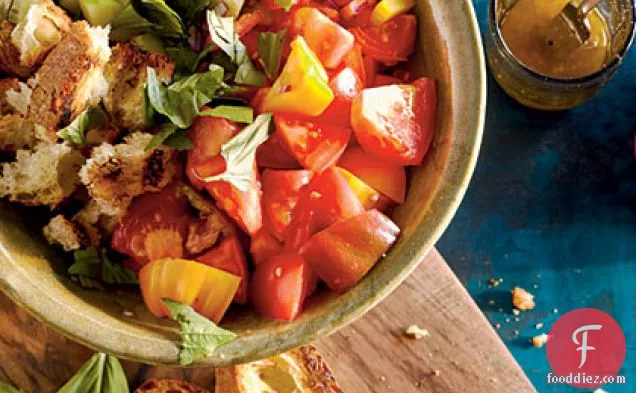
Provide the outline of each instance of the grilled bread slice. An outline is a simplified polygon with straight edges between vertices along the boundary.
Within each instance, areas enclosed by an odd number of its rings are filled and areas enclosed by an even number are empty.
[[[147,52],[129,43],[123,43],[114,47],[110,61],[106,65],[104,74],[109,86],[108,94],[104,98],[104,106],[119,127],[135,131],[147,128],[150,124],[149,112],[147,107],[145,89],[148,67],[154,68],[159,79],[166,84],[171,82],[175,66],[174,62],[167,57],[160,54]]]
[[[327,365],[314,347],[308,345],[271,358],[243,365],[221,368],[216,370],[216,393],[342,393]]]
[[[107,83],[103,75],[103,69],[111,54],[108,39],[109,28],[91,27],[84,21],[73,22],[70,30],[53,50],[49,54],[36,74],[35,81],[26,118],[40,124],[50,131],[52,140],[60,124],[67,124],[87,108],[96,105],[106,93],[108,89]]]
[[[189,382],[176,379],[152,379],[143,383],[134,393],[210,393],[209,391]]]
[[[147,133],[138,132],[127,136],[122,143],[115,145],[104,143],[93,149],[91,156],[80,172],[80,176],[90,195],[98,205],[100,213],[107,216],[122,217],[133,198],[147,192],[161,191],[173,178],[176,173],[176,166],[174,158],[174,150],[163,147],[147,150],[146,147],[153,136]]]

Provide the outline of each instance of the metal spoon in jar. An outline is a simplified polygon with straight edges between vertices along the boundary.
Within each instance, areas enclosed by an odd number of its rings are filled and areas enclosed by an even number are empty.
[[[603,0],[584,0],[579,6],[573,1],[569,2],[557,16],[549,22],[545,34],[547,41],[547,45],[550,49],[562,54],[566,55],[586,43],[590,39],[591,33],[591,28],[589,20],[586,16]]]

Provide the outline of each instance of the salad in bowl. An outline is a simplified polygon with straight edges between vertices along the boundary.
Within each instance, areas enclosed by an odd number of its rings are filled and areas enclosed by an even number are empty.
[[[43,206],[48,220],[42,231],[49,244],[68,253],[68,275],[91,291],[138,285],[147,309],[157,317],[173,317],[185,330],[196,321],[218,333],[219,345],[232,339],[233,334],[217,327],[232,304],[251,307],[263,317],[292,322],[319,286],[340,294],[352,288],[380,261],[400,236],[400,229],[390,217],[393,208],[406,200],[408,168],[422,164],[435,135],[437,107],[436,80],[413,75],[411,57],[415,47],[418,20],[412,12],[414,0],[270,0],[258,1],[100,0],[0,1],[0,147],[3,162],[0,178],[0,196],[26,206]],[[205,352],[181,358],[186,364]]]

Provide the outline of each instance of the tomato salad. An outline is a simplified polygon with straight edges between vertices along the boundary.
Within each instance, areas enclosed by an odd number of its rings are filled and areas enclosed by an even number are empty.
[[[301,0],[287,12],[276,2],[264,1],[262,6],[241,15],[234,24],[257,64],[263,64],[253,44],[263,32],[284,30],[285,59],[279,75],[254,93],[250,104],[257,113],[273,113],[275,131],[258,149],[245,190],[223,180],[205,181],[227,169],[221,152],[224,144],[240,131],[241,125],[223,118],[204,116],[197,118],[189,132],[195,147],[187,153],[186,176],[196,189],[205,190],[249,238],[251,259],[242,248],[247,244],[238,233],[226,236],[213,248],[199,255],[186,255],[180,244],[182,235],[163,231],[161,241],[145,250],[156,260],[136,259],[144,265],[140,272],[142,292],[149,309],[158,316],[167,315],[160,298],[167,297],[193,306],[195,310],[218,322],[232,300],[240,305],[250,302],[262,316],[291,321],[301,312],[303,304],[322,281],[334,292],[342,293],[354,286],[385,254],[396,240],[400,230],[383,212],[404,201],[406,190],[406,167],[420,164],[428,150],[435,131],[436,93],[434,81],[428,77],[410,81],[410,74],[402,64],[413,54],[417,22],[414,15],[406,13],[413,5],[402,0],[317,2]],[[173,206],[169,189],[155,206]],[[134,221],[134,210],[120,225],[118,232],[127,231],[128,222]],[[199,263],[164,259],[191,257]],[[113,245],[122,252],[126,249],[117,240]]]
[[[115,19],[91,12],[90,1],[78,0],[85,18],[95,25],[112,23],[111,42],[150,25],[150,34],[136,36],[131,42],[169,55],[177,65],[168,72],[160,54],[139,54],[137,49],[114,48],[111,64],[124,54],[138,59],[113,68],[116,73],[133,66],[144,81],[139,101],[148,103],[154,123],[137,115],[134,120],[148,126],[124,125],[120,130],[148,129],[150,141],[142,154],[143,172],[117,167],[123,162],[135,162],[130,145],[111,145],[115,137],[91,149],[87,130],[97,119],[110,118],[113,125],[129,120],[124,105],[138,90],[104,102],[104,109],[89,108],[56,135],[88,158],[80,173],[85,192],[99,208],[107,205],[115,220],[109,235],[89,233],[93,251],[77,250],[72,275],[86,275],[95,260],[102,259],[110,271],[106,284],[138,280],[147,309],[158,317],[171,316],[165,298],[188,306],[216,323],[221,320],[232,303],[251,306],[263,316],[292,322],[302,311],[304,302],[322,285],[339,294],[355,286],[393,246],[401,230],[389,217],[392,209],[405,201],[408,168],[421,164],[429,149],[436,129],[436,84],[432,78],[414,78],[409,61],[416,44],[417,18],[412,12],[415,0],[266,0],[249,2],[240,8],[236,1],[220,2],[194,11],[173,12],[168,5],[181,3],[168,1],[145,13],[148,3],[132,1],[133,7],[121,9],[120,2],[108,0],[117,12]],[[105,238],[115,254],[125,259],[123,266],[104,260],[104,252],[96,248]],[[123,139],[130,144],[147,137],[131,134]],[[146,18],[155,24],[131,24],[131,18]],[[137,80],[129,76],[121,85],[129,89]],[[134,187],[131,179],[137,176],[144,182]],[[168,48],[178,42],[186,47]]]

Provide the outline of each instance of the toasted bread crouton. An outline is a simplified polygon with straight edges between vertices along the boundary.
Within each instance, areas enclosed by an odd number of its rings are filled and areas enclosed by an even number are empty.
[[[76,224],[61,215],[56,215],[43,229],[43,233],[47,241],[52,245],[59,245],[66,251],[71,251],[78,250],[89,245],[85,236]]]
[[[28,112],[28,110],[31,100],[32,90],[31,86],[34,86],[36,83],[36,79],[32,78],[27,83],[19,82],[17,88],[11,89],[5,92],[6,101],[12,111],[11,113],[18,113],[25,117]],[[49,138],[53,140],[57,138],[55,138]]]
[[[23,150],[18,150],[15,162],[5,163],[2,167],[2,174],[0,178],[0,197],[8,196],[10,200],[27,205],[46,205],[52,208],[56,206],[72,193],[79,183],[78,172],[85,160],[81,154],[72,150],[68,144],[55,144],[43,142],[36,145],[33,151]]]
[[[216,369],[216,393],[260,393],[283,392],[314,393],[342,393],[329,368],[313,346],[299,348],[271,358],[247,364]]]
[[[111,59],[105,68],[104,74],[109,86],[108,94],[104,98],[104,104],[107,111],[120,127],[135,131],[147,128],[149,124],[149,119],[146,100],[145,87],[148,67],[155,68],[159,79],[166,84],[171,82],[175,66],[174,61],[163,55],[142,50],[129,43],[119,44],[113,48]]]
[[[59,43],[63,36],[69,31],[72,21],[63,9],[54,4],[52,0],[38,0],[31,5],[23,19],[15,27],[11,34],[11,40],[14,46],[18,49],[20,65],[33,70],[37,65],[41,63],[52,48]]]
[[[150,379],[143,383],[134,393],[210,393],[210,392],[192,383],[183,380],[173,379]]]
[[[111,51],[108,45],[108,38],[109,28],[91,27],[83,20],[72,24],[70,30],[49,54],[36,74],[36,82],[31,97],[27,118],[42,125],[53,133],[58,129],[61,123],[68,123],[88,107],[97,105],[108,89],[107,84],[103,76],[103,68],[110,56]]]
[[[40,126],[31,122],[16,114],[10,114],[8,115],[0,116],[0,151],[14,152],[20,149],[24,149],[34,146],[37,142],[48,138],[45,130]]]
[[[12,44],[11,35],[14,29],[15,25],[7,20],[2,20],[0,23],[0,70],[11,76],[16,76],[24,78],[30,76],[32,72],[31,68],[20,65],[20,51]]]
[[[10,103],[7,97],[7,92],[10,91],[20,90],[19,80],[15,78],[5,78],[0,80],[0,115],[13,114],[16,112],[16,108]]]
[[[123,144],[113,145],[105,143],[93,149],[92,155],[80,172],[81,180],[88,189],[90,196],[96,201],[100,208],[100,212],[105,215],[119,217],[123,215],[133,198],[146,192],[158,191],[165,187],[172,179],[176,172],[175,163],[173,159],[174,153],[172,149],[161,147],[145,151],[146,147],[152,138],[151,134],[137,132],[126,137]]]

